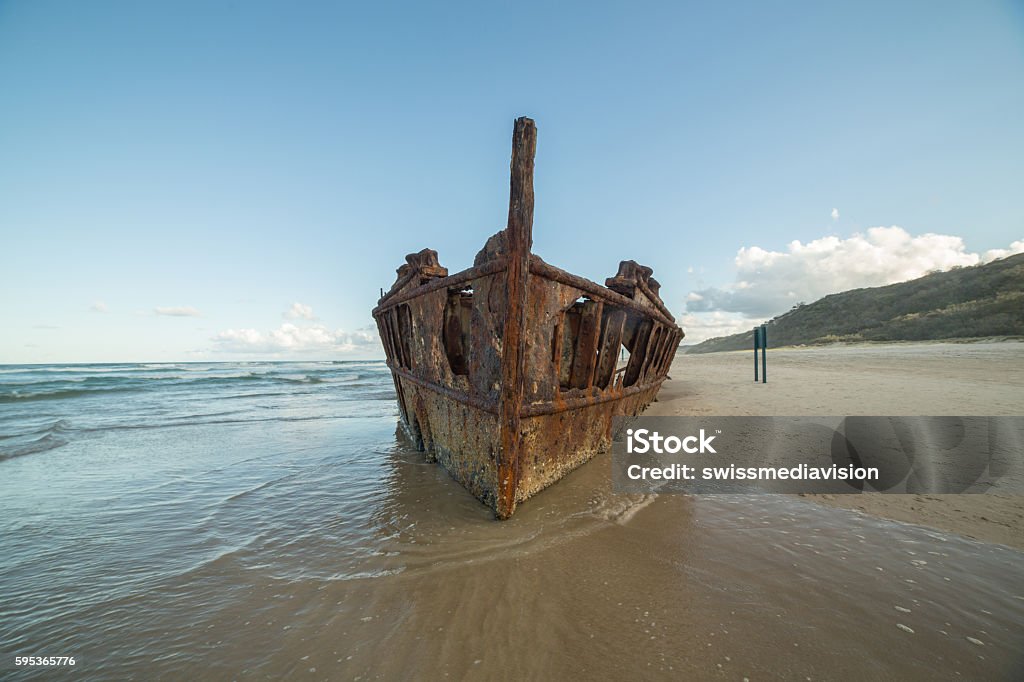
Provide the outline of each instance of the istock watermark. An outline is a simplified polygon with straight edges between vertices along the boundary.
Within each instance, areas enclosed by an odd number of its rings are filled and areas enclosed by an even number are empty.
[[[708,452],[717,453],[711,444],[715,436],[707,436],[704,429],[699,430],[699,436],[686,436],[681,438],[673,435],[664,438],[660,433],[646,429],[639,428],[635,429],[627,429],[627,453],[644,454],[648,452],[659,454],[675,454],[681,451],[691,454]]]
[[[621,418],[616,422],[612,456],[614,491],[624,493],[850,493],[873,492],[898,493],[983,493],[998,489],[1000,479],[1011,474],[1019,476],[1024,465],[1024,417],[871,417],[657,417]]]

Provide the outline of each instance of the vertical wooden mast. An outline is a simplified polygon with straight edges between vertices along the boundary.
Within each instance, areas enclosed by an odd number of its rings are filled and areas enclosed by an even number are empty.
[[[525,321],[534,206],[533,173],[536,144],[536,128],[533,120],[522,116],[515,121],[512,145],[509,212],[506,232],[508,245],[508,264],[506,284],[508,297],[502,341],[502,358],[499,415],[500,449],[498,456],[498,496],[496,502],[496,513],[499,518],[508,518],[515,511],[521,452],[520,416],[524,394]]]

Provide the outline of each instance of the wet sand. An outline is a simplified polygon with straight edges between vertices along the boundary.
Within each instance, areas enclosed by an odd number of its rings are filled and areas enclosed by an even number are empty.
[[[329,554],[311,555],[300,577],[284,580],[261,574],[247,575],[235,556],[201,567],[171,588],[173,605],[195,584],[235,591],[231,604],[201,614],[175,644],[181,655],[158,661],[151,670],[167,674],[200,669],[194,657],[197,643],[219,656],[202,674],[212,679],[550,679],[851,680],[1018,679],[1024,667],[1024,554],[1009,548],[803,502],[784,496],[680,496],[634,497],[608,494],[610,461],[603,455],[523,505],[511,521],[498,522],[435,465],[422,464],[419,454],[399,445],[387,458],[394,472],[386,496],[376,501],[371,547],[357,573],[331,573]]]
[[[677,379],[667,382],[648,414],[767,415],[947,415],[1024,416],[1024,342],[970,343],[942,343],[859,345],[769,350],[768,384],[753,384],[753,351],[687,355],[679,356],[670,374]],[[806,496],[807,500],[900,521],[954,532],[966,537],[1024,549],[1024,483],[1018,475],[999,480],[994,493],[983,495],[829,495]]]

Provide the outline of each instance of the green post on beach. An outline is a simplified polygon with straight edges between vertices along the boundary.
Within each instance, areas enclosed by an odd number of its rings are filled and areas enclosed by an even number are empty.
[[[760,327],[756,327],[753,329],[754,345],[754,383],[758,382],[759,378],[758,367],[758,351],[760,347]]]
[[[761,325],[760,329],[761,353],[762,366],[761,373],[762,383],[767,383],[766,351],[767,345],[767,330],[766,325]],[[756,349],[755,351],[755,374],[756,372]]]

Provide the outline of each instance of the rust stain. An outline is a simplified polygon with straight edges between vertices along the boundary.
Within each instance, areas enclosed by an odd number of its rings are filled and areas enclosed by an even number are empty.
[[[660,297],[660,287],[651,269],[630,260],[620,262],[617,274],[600,285],[547,264],[531,252],[534,198],[532,181],[537,129],[531,119],[521,118],[514,123],[508,226],[488,240],[470,268],[451,275],[429,248],[407,256],[394,283],[372,310],[395,385],[402,425],[416,444],[504,520],[513,514],[518,504],[611,445],[613,416],[640,414],[655,398],[684,335]],[[629,352],[624,367],[619,359]]]

